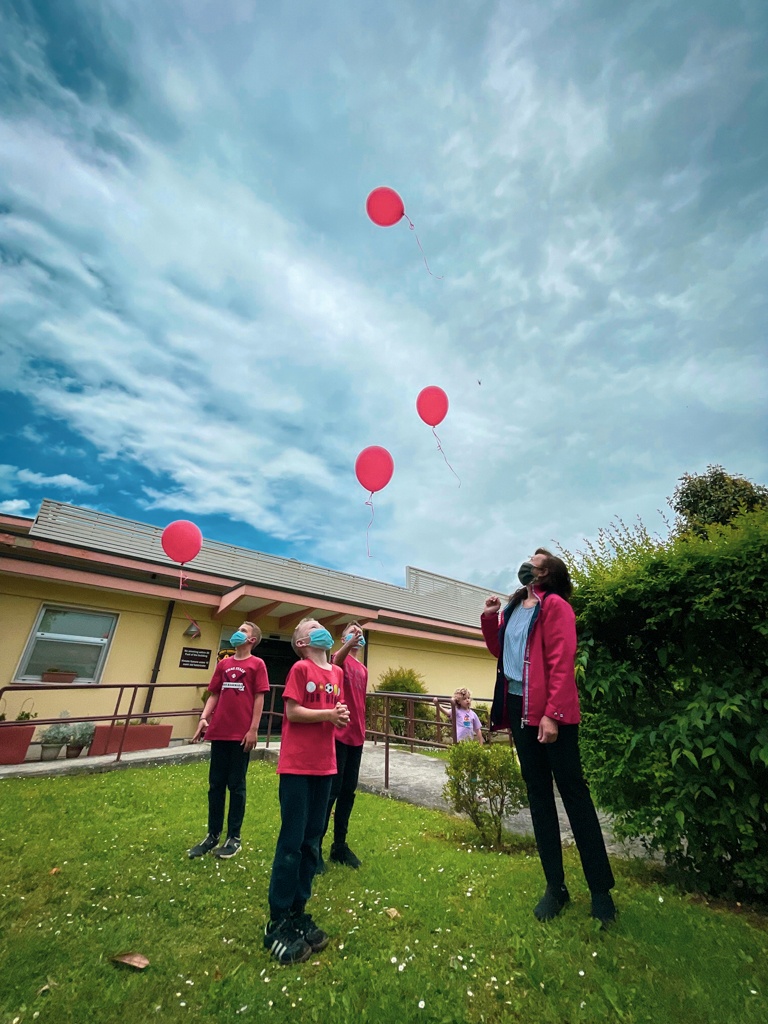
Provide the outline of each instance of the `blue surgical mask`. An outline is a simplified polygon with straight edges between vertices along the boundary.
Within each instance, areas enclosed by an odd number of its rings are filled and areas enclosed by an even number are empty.
[[[238,647],[248,642],[251,638],[246,635],[243,631],[237,630],[230,636],[230,644],[234,647]]]
[[[308,646],[326,650],[330,650],[334,644],[333,638],[329,631],[322,627],[311,630],[308,635]]]
[[[361,647],[365,646],[366,641],[362,635],[358,638],[357,647]],[[343,637],[344,642],[346,642],[353,638],[353,634],[350,633]]]

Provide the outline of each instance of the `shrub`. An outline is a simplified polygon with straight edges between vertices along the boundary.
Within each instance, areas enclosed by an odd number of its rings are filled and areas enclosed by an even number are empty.
[[[704,538],[692,536],[674,539],[664,550],[645,550],[614,571],[583,575],[574,596],[581,640],[578,662],[584,717],[581,754],[600,805],[614,815],[614,832],[625,837],[643,837],[698,888],[717,893],[744,891],[761,896],[768,893],[768,512],[760,511],[738,516],[729,527],[709,527]]]
[[[426,695],[428,691],[420,674],[412,669],[398,667],[388,669],[380,675],[377,691],[392,692],[413,695]],[[410,706],[415,719],[434,719],[434,710],[431,704],[418,701],[390,700],[390,731],[398,736],[404,737],[408,735],[408,716]],[[384,731],[384,701],[375,699],[368,703],[369,715],[369,727]],[[429,722],[415,722],[414,727],[414,737],[421,739],[432,739],[434,735],[434,726]]]
[[[476,742],[467,741],[455,744],[449,749],[446,770],[448,780],[443,791],[444,796],[457,812],[467,814],[479,831],[483,845],[498,849],[503,847],[503,817],[519,809],[526,804],[526,791],[517,761],[510,746],[501,744],[483,745]]]

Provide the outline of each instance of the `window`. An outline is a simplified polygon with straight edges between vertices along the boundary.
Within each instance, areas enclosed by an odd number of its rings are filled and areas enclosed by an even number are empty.
[[[114,614],[86,611],[78,609],[44,606],[23,656],[18,676],[21,681],[41,681],[43,673],[53,670],[76,673],[76,683],[98,683],[118,618]]]

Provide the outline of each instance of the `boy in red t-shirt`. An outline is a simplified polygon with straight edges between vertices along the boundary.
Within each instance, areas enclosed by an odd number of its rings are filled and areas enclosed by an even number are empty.
[[[362,629],[358,623],[352,622],[347,627],[343,636],[343,646],[333,656],[333,663],[343,669],[344,696],[350,712],[350,724],[340,737],[335,738],[337,770],[332,782],[323,836],[327,833],[332,810],[335,805],[333,840],[330,852],[330,860],[355,869],[360,868],[361,862],[347,844],[348,826],[355,799],[366,732],[366,697],[368,678],[367,668],[359,660],[365,641]],[[321,848],[318,874],[326,871]]]
[[[208,688],[209,695],[192,742],[199,742],[203,737],[211,742],[208,802],[208,833],[203,841],[187,851],[190,858],[202,857],[216,847],[223,827],[226,791],[230,794],[226,841],[213,852],[216,857],[226,859],[236,856],[241,846],[240,832],[246,806],[246,775],[251,751],[256,744],[265,695],[270,690],[265,663],[250,652],[261,641],[261,630],[253,623],[245,621],[229,640],[235,649],[233,656],[223,658],[217,665]]]
[[[327,945],[329,938],[305,911],[319,859],[319,852],[332,778],[336,773],[334,733],[349,724],[349,712],[343,701],[343,672],[327,660],[334,641],[330,633],[315,620],[307,619],[299,623],[293,634],[292,646],[302,660],[294,664],[287,677],[283,696],[284,710],[278,766],[281,821],[269,887],[270,920],[265,928],[264,945],[281,964],[301,963]]]

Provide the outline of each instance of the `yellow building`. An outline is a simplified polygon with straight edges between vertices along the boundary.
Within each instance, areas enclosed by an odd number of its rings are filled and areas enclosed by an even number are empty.
[[[110,684],[127,684],[118,711],[140,713],[199,708],[218,655],[234,630],[245,618],[258,623],[264,639],[254,652],[266,662],[271,684],[281,684],[295,658],[289,643],[292,631],[301,618],[316,617],[338,638],[349,621],[359,621],[366,635],[365,655],[372,689],[386,669],[401,666],[419,671],[430,694],[450,694],[458,686],[469,686],[477,697],[491,697],[496,669],[480,635],[479,618],[486,592],[477,587],[408,567],[405,588],[207,540],[193,563],[185,567],[182,587],[179,568],[161,550],[161,528],[45,499],[35,520],[0,514],[0,689],[6,688],[0,710],[12,721],[24,706],[42,718],[54,718],[66,709],[72,716],[113,714],[120,691]],[[42,678],[54,669],[76,674],[69,688],[52,690]],[[195,718],[171,718],[177,740],[192,735]],[[152,689],[166,683],[184,684],[172,689]]]

